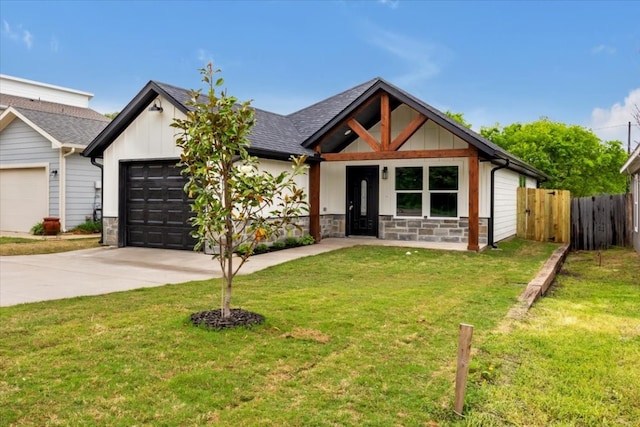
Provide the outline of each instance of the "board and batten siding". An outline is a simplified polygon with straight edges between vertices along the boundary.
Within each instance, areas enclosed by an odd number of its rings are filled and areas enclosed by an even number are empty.
[[[162,112],[150,111],[146,107],[139,115],[109,146],[104,153],[104,174],[103,187],[104,197],[103,216],[117,218],[118,214],[119,188],[119,169],[121,161],[142,160],[178,159],[181,151],[174,140],[177,129],[170,127],[174,117],[182,119],[186,118],[184,114],[165,99],[160,98],[164,109]]]
[[[506,169],[501,169],[495,172],[494,207],[494,241],[497,242],[512,236],[516,234],[517,228],[517,189],[519,186],[520,175],[516,172]]]
[[[165,99],[161,98],[164,111],[161,113],[145,109],[104,152],[104,180],[103,184],[104,198],[103,217],[117,218],[119,211],[119,166],[121,161],[144,160],[179,159],[181,150],[176,144],[176,137],[177,129],[170,126],[174,117],[184,119],[184,114]],[[283,171],[291,171],[291,162],[265,159],[260,159],[259,169],[277,175]],[[308,194],[308,174],[296,177],[296,184]]]
[[[48,216],[60,216],[59,205],[59,192],[60,174],[52,175],[51,171],[60,169],[59,158],[59,150],[52,147],[50,142],[22,121],[18,119],[14,119],[0,134],[0,167],[5,168],[14,166],[18,168],[33,165],[48,165],[46,170],[49,186],[49,197]]]
[[[65,184],[66,188],[65,202],[65,225],[66,229],[71,229],[80,224],[84,223],[88,218],[92,220],[94,210],[100,203],[100,188],[95,188],[100,186],[101,173],[99,168],[91,164],[89,159],[83,157],[78,152],[65,157],[66,167],[66,180]]]

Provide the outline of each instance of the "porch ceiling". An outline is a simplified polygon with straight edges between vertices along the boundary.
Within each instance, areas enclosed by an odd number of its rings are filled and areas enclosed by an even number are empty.
[[[347,123],[349,119],[354,119],[361,124],[364,128],[368,130],[381,120],[381,96],[382,91],[378,91],[369,101],[365,103],[354,112],[336,125],[327,133],[320,144],[321,153],[336,153],[340,152],[357,139],[358,135],[350,129]],[[398,99],[389,94],[389,106],[392,112],[403,103]]]

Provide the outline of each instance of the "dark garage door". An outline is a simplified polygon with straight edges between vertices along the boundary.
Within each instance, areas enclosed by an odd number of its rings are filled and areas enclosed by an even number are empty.
[[[190,211],[189,201],[183,189],[186,180],[175,165],[176,161],[153,161],[155,162],[128,163],[125,167],[126,171],[125,200],[125,210],[126,224],[124,237],[126,246],[134,246],[173,249],[192,250],[196,242],[190,235],[191,228],[188,218],[193,215]]]

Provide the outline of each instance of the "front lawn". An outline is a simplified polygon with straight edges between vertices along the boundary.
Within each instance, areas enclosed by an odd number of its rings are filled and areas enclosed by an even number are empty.
[[[540,426],[637,426],[640,420],[640,255],[631,250],[613,249],[602,252],[602,258],[595,252],[579,252],[570,254],[549,295],[536,303],[523,321],[506,321],[493,333],[485,336],[479,351],[471,365],[472,381],[468,396],[471,409],[467,419],[470,425],[503,426],[521,425]]]
[[[54,253],[99,247],[99,237],[65,239],[53,237],[15,238],[17,237],[0,237],[0,255],[4,256],[17,255],[29,255]]]
[[[220,281],[203,281],[97,296],[22,305],[0,309],[0,420],[9,425],[183,425],[304,426],[365,425],[394,426],[443,425],[458,422],[452,410],[458,324],[463,322],[475,325],[473,346],[484,346],[526,285],[557,246],[516,240],[502,245],[502,250],[473,253],[370,246],[354,247],[291,262],[236,279],[234,305],[266,315],[266,324],[255,328],[211,332],[188,325],[189,314],[218,306]],[[472,405],[478,405],[480,394],[471,383]]]

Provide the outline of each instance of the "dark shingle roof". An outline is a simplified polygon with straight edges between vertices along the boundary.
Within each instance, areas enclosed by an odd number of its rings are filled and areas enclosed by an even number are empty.
[[[300,132],[302,139],[299,143],[301,143],[319,130],[352,103],[380,79],[373,79],[369,81],[354,87],[287,116],[293,123]]]
[[[290,155],[314,155],[313,151],[302,147],[300,143],[302,136],[292,121],[285,116],[258,109],[254,109],[255,113],[255,124],[249,137],[251,144],[251,150],[258,152],[264,155],[270,153],[277,154],[277,157],[287,157]],[[194,109],[187,105],[187,101],[191,98],[190,91],[169,84],[158,82],[153,82],[165,92],[165,96],[172,99],[182,106],[183,111]],[[201,95],[200,102],[207,102],[207,95]]]
[[[477,148],[481,156],[490,160],[510,160],[510,168],[516,167],[519,171],[541,178],[547,176],[475,132],[463,126],[436,109],[380,78],[375,78],[317,103],[286,116],[257,109],[255,111],[256,124],[250,137],[251,145],[250,150],[263,157],[286,158],[292,154],[306,154],[320,160],[312,149],[316,144],[332,132],[337,135],[335,147],[339,147],[341,141],[347,143],[356,136],[352,132],[347,136],[341,136],[336,130],[342,121],[366,104],[377,91],[385,91],[394,98],[394,106],[405,103]],[[135,118],[145,108],[159,95],[165,97],[177,108],[185,113],[192,108],[186,104],[190,97],[190,91],[171,85],[154,81],[150,81],[123,110],[106,129],[95,138],[85,151],[85,156],[100,157],[104,151]],[[374,123],[374,115],[379,113],[379,109],[366,108],[358,114],[365,114],[367,122]]]
[[[107,125],[109,120],[98,120],[58,113],[53,113],[42,111],[38,111],[25,108],[14,107],[14,109],[58,141],[63,144],[71,144],[86,147]]]
[[[67,116],[90,119],[100,121],[109,122],[110,120],[102,114],[91,109],[50,102],[10,95],[0,93],[0,105],[8,107],[9,106],[25,108],[38,111],[60,114]]]

